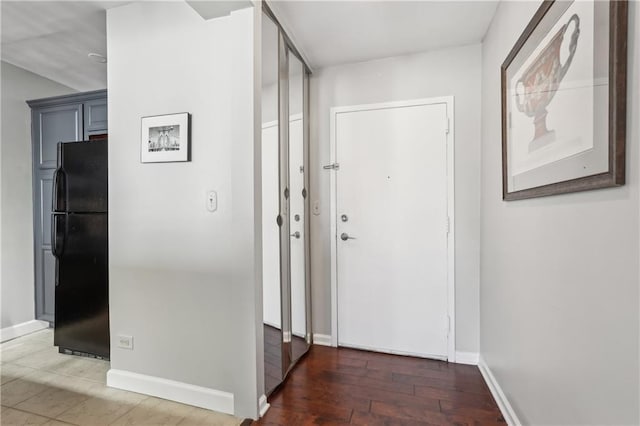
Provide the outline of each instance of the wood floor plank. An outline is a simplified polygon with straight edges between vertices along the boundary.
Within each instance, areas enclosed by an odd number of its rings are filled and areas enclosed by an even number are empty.
[[[495,409],[489,408],[485,408],[471,407],[464,403],[448,401],[441,401],[441,409],[443,413],[459,415],[475,419],[481,421],[504,422],[504,419],[496,405]]]
[[[393,381],[421,386],[426,386],[441,389],[472,393],[483,395],[487,395],[490,391],[485,383],[471,383],[467,381],[461,381],[454,379],[446,379],[427,377],[416,376],[410,374],[392,373]]]
[[[338,353],[343,357],[348,357],[358,359],[383,363],[400,364],[408,367],[425,368],[439,370],[448,363],[442,361],[406,356],[397,355],[352,349],[348,348],[338,348]]]
[[[258,424],[262,425],[277,426],[296,426],[319,425],[348,425],[349,423],[338,421],[334,419],[326,419],[308,414],[296,412],[291,410],[285,409],[278,407],[273,407],[269,409],[269,416],[262,419]]]
[[[425,368],[418,368],[411,366],[407,366],[400,363],[391,363],[371,360],[367,362],[367,368],[374,370],[380,370],[409,375],[413,375],[419,377],[447,380],[454,380],[463,383],[472,383],[479,384],[484,382],[484,381],[481,375],[476,376],[458,372],[454,370],[449,370]]]
[[[421,420],[409,419],[405,419],[385,416],[370,412],[354,412],[351,420],[351,424],[355,425],[378,426],[429,426],[438,425],[438,423],[431,423]]]
[[[297,399],[315,401],[340,407],[349,408],[353,410],[368,411],[371,403],[371,399],[359,398],[349,395],[332,392],[330,388],[324,389],[310,389],[294,385],[287,382],[286,386],[269,400],[270,403],[275,402],[275,405],[282,406],[286,406],[289,401],[293,401]]]
[[[321,364],[329,366],[333,366],[342,365],[347,366],[360,367],[365,368],[367,365],[367,360],[355,358],[347,356],[342,356],[337,353],[332,353],[325,351],[321,351],[325,354],[318,354],[318,356],[311,359],[309,361],[310,364]]]
[[[349,421],[352,413],[352,409],[340,404],[331,404],[320,401],[314,401],[300,398],[296,398],[292,400],[281,401],[272,403],[273,406],[282,408],[291,411],[331,420],[337,420],[345,422]]]
[[[361,377],[345,374],[339,371],[329,371],[325,370],[316,377],[323,381],[333,383],[338,383],[348,385],[355,385],[364,388],[377,389],[410,395],[414,395],[414,385],[410,384],[394,382],[391,380],[387,381],[365,377]]]
[[[356,367],[352,366],[338,365],[334,370],[336,373],[341,374],[383,381],[393,382],[393,373],[385,371],[379,370],[371,370],[364,367]]]
[[[439,404],[429,406],[426,404],[422,406],[415,404],[391,404],[384,402],[376,401],[372,401],[370,412],[388,417],[407,419],[411,419],[421,421],[426,421],[430,423],[440,423],[446,421],[446,416],[441,413]]]
[[[496,404],[491,395],[482,395],[466,392],[462,392],[423,386],[416,386],[416,396],[433,399],[448,401],[456,403],[462,406],[481,408],[492,408],[496,406]]]

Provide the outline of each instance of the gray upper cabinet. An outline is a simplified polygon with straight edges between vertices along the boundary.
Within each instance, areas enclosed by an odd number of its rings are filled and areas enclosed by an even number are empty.
[[[95,135],[105,135],[108,129],[107,122],[107,91],[98,91],[37,100],[27,102],[32,110],[33,183],[34,221],[34,240],[35,303],[36,319],[53,322],[55,317],[55,259],[51,251],[51,235],[52,181],[57,162],[57,143],[62,142],[88,140]]]
[[[48,107],[44,107],[33,111],[32,120],[33,120],[34,152],[37,156],[36,160],[39,168],[56,168],[57,143],[61,141],[76,141],[82,139],[82,122],[83,108],[82,104],[74,105],[68,105]]]
[[[84,128],[84,139],[89,140],[92,135],[103,134],[107,132],[107,98],[102,99],[97,99],[88,101],[84,103],[84,115],[85,119]]]

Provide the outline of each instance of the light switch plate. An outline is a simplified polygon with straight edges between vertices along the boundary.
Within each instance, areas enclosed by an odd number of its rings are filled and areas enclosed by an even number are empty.
[[[206,203],[207,210],[210,212],[215,212],[217,209],[217,195],[216,191],[211,190],[207,192]]]

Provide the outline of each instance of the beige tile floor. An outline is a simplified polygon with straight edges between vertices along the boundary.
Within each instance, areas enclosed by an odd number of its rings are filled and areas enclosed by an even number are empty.
[[[59,354],[57,347],[53,346],[53,330],[44,330],[0,344],[0,422],[1,426],[18,425],[75,425],[80,426],[127,425],[239,425],[242,421],[232,416],[148,396],[106,387],[106,374],[110,364],[106,361]]]

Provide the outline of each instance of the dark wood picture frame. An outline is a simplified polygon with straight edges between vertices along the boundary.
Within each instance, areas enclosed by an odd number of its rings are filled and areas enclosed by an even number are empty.
[[[620,186],[625,184],[625,170],[627,63],[628,0],[609,0],[609,54],[608,135],[608,171],[606,172],[509,192],[508,143],[507,70],[522,48],[549,10],[554,7],[555,0],[545,0],[533,17],[501,66],[502,168],[503,200],[509,201],[603,188]]]

